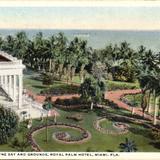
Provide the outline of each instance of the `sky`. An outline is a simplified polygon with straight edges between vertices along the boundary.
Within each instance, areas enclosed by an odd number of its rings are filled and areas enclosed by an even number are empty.
[[[124,30],[160,30],[160,7],[0,7],[0,28],[9,29],[13,28],[14,29],[71,29],[101,29]]]

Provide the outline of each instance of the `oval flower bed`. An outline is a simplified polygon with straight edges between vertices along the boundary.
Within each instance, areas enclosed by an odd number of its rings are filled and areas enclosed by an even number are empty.
[[[101,125],[101,123],[102,123],[107,120],[109,122],[107,118],[101,118],[97,120],[94,122],[94,125],[95,129],[96,129],[101,132],[105,134],[109,134],[116,135],[124,134],[128,133],[129,129],[128,131],[129,126],[128,124],[120,122],[112,122],[111,124],[107,124],[110,125],[105,127],[107,128],[103,128]]]
[[[77,137],[68,136],[68,138],[64,138],[66,137],[62,135],[62,134],[57,136],[53,136],[55,140],[61,143],[70,144],[79,144],[83,143],[87,141],[91,138],[91,136],[90,132],[86,130],[81,127],[74,124],[58,123],[56,124],[49,124],[48,127],[50,128],[54,127],[65,128],[69,128],[77,130],[80,132],[81,132],[81,136]],[[31,145],[33,149],[33,150],[38,151],[42,151],[39,145],[38,145],[33,137],[40,131],[44,129],[45,129],[46,126],[44,125],[40,125],[42,126],[39,126],[35,128],[31,129],[27,136],[28,140]]]

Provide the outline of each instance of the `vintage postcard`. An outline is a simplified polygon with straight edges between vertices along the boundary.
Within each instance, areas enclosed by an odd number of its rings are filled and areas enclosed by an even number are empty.
[[[0,159],[87,159],[144,160],[160,160],[160,43],[160,2],[143,1],[139,2],[131,1],[80,1],[31,1],[13,1],[0,1]]]

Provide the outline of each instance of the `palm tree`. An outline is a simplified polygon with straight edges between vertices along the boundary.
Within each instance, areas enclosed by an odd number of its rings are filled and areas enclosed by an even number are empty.
[[[0,50],[2,50],[3,45],[4,41],[2,37],[0,37]]]
[[[92,51],[88,48],[87,47],[87,41],[81,40],[79,44],[80,48],[78,56],[78,62],[80,66],[80,75],[81,83],[83,83],[84,79],[84,70],[85,66],[89,63],[89,58],[88,60],[89,56],[87,55],[92,54],[90,52]]]
[[[35,53],[36,51],[34,47],[34,43],[30,40],[28,42],[28,46],[26,52],[27,54],[24,55],[24,60],[23,61],[27,66],[32,68],[33,70],[34,68],[35,63],[34,65]]]
[[[160,96],[160,74],[159,76],[160,70],[156,71],[158,72],[152,72],[151,79],[152,77],[151,85],[149,86],[151,86],[153,90],[154,103],[153,107],[154,105],[154,117],[153,124],[156,125],[157,123],[158,108],[158,103]]]
[[[147,95],[148,91],[150,93],[151,88],[152,88],[150,84],[151,84],[151,78],[149,69],[147,67],[144,71],[142,68],[143,67],[138,68],[140,69],[139,73],[138,78],[140,84],[142,96],[141,101],[141,106],[143,114],[143,118],[144,116],[144,114],[145,110],[149,104],[148,105],[149,100],[147,99],[151,98]]]
[[[13,56],[15,56],[20,59],[24,60],[24,56],[27,54],[28,45],[28,41],[29,41],[27,36],[25,32],[18,32],[15,37],[14,40]]]
[[[43,36],[42,32],[39,32],[39,34],[38,32],[33,40],[33,47],[35,52],[34,55],[35,56],[34,59],[34,67],[36,70],[40,70],[41,65],[42,63],[41,59],[43,58],[42,55],[43,50],[42,52],[43,44]]]
[[[90,108],[92,111],[94,103],[98,104],[99,103],[101,102],[103,98],[103,94],[105,90],[105,83],[103,81],[99,81],[92,77],[88,78],[86,78],[84,82],[81,84],[80,89],[81,98],[90,103],[91,103],[91,106]]]
[[[14,37],[10,35],[6,36],[2,45],[2,50],[8,52],[6,53],[11,53],[9,54],[13,55],[14,43]]]
[[[121,152],[136,152],[137,150],[137,148],[134,141],[130,140],[127,138],[126,138],[124,143],[120,143],[119,148],[120,146]]]
[[[47,97],[44,104],[43,105],[43,110],[44,108],[47,112],[46,123],[46,142],[48,142],[48,112],[53,106],[51,101],[51,97]]]
[[[63,72],[63,69],[65,61],[66,55],[67,41],[68,41],[66,37],[65,37],[63,33],[60,32],[55,38],[55,60],[58,66],[58,70],[59,80],[61,80]]]
[[[65,60],[66,65],[67,75],[66,74],[67,82],[71,81],[69,82],[72,82],[72,79],[75,73],[76,68],[78,64],[78,56],[79,52],[77,50],[78,43],[78,39],[75,38],[73,41],[71,41],[66,51],[66,62]]]
[[[54,62],[55,56],[55,42],[56,44],[55,40],[55,36],[53,34],[49,39],[50,43],[49,50],[48,59],[49,57],[49,70],[48,68],[49,72],[53,72],[54,75],[55,73],[55,60]]]

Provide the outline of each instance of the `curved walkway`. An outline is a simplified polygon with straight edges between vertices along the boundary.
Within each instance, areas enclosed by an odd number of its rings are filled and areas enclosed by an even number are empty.
[[[115,104],[120,108],[130,111],[132,111],[132,107],[127,104],[123,102],[122,102],[121,98],[125,96],[126,95],[130,95],[130,94],[132,95],[141,93],[141,90],[139,89],[134,89],[132,90],[124,90],[108,91],[106,92],[104,98],[109,101]],[[69,95],[64,95],[52,96],[52,100],[53,102],[57,100],[55,99],[70,99],[74,97],[80,97],[80,95],[78,94],[67,94]],[[35,101],[40,102],[38,103],[43,103],[46,97],[45,95],[37,95],[30,91],[27,91],[27,93],[28,95],[33,97]],[[140,116],[142,116],[143,112],[142,114],[142,109],[140,108],[134,108],[134,114],[136,114]],[[150,114],[145,113],[145,118],[151,120],[153,120],[153,116],[149,115]],[[103,106],[104,108],[108,106]]]
[[[132,111],[132,107],[127,104],[123,102],[122,102],[121,98],[125,96],[126,95],[132,95],[141,93],[141,90],[139,89],[136,89],[132,90],[122,90],[110,91],[105,93],[105,99],[106,99],[111,102],[115,104],[120,108],[130,111]],[[141,116],[143,115],[142,109],[140,108],[134,108],[134,114]],[[153,116],[149,115],[150,114],[145,113],[145,118],[151,120],[153,120]]]

